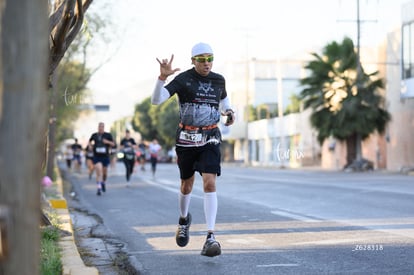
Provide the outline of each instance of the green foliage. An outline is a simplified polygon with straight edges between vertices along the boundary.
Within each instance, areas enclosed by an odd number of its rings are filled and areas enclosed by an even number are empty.
[[[129,129],[130,119],[129,117],[123,117],[125,118],[121,118],[115,121],[114,122],[111,127],[110,132],[111,133],[113,137],[115,142],[124,138],[126,129]],[[119,144],[116,144],[116,146],[119,146]],[[118,135],[119,133],[119,137]]]
[[[285,114],[296,113],[300,112],[300,110],[301,100],[299,96],[295,94],[292,94],[290,97],[290,103],[287,107],[285,111]]]
[[[94,13],[87,13],[80,32],[67,50],[56,72],[58,77],[55,90],[50,92],[56,92],[56,103],[55,103],[57,110],[56,119],[56,140],[58,143],[63,140],[69,138],[73,138],[73,125],[82,110],[82,105],[87,102],[86,98],[89,96],[89,92],[86,88],[91,77],[99,66],[93,70],[87,67],[87,57],[93,54],[92,49],[92,42],[98,43],[102,40],[105,44],[109,42],[105,31],[108,27],[108,22],[102,18],[100,14]],[[52,96],[50,100],[55,101]]]
[[[53,240],[43,240],[42,238],[41,243],[41,262],[40,267],[41,271],[40,274],[45,275],[51,275],[62,274],[63,269],[62,264],[60,258],[60,252],[59,248],[55,243]]]
[[[247,116],[248,114],[248,122],[254,121],[258,119],[256,109],[253,105],[248,105]]]
[[[151,101],[150,97],[149,97],[145,99],[140,103],[136,105],[132,122],[133,129],[141,134],[143,140],[150,140],[156,137],[157,133],[155,127],[155,121],[153,121],[150,115],[150,110],[152,107]]]
[[[42,228],[41,232],[41,236],[42,240],[57,241],[59,240],[59,230],[57,227],[53,226],[50,226]]]
[[[84,68],[84,65],[75,61],[69,61],[60,64],[58,70],[58,81],[55,90],[50,92],[56,93],[56,99],[57,117],[56,126],[58,130],[56,138],[58,142],[66,138],[73,138],[73,122],[78,118],[80,111],[80,106],[86,101],[84,100],[88,93],[86,86],[90,77],[90,73],[88,69]]]
[[[160,144],[162,144],[167,147],[172,147],[175,143],[176,131],[179,120],[179,110],[176,96],[161,105],[153,105],[152,106],[150,96],[140,103],[136,105],[132,123],[134,130],[140,133],[143,139],[150,140],[157,138]]]
[[[179,111],[177,99],[178,98],[174,97],[169,100],[163,104],[154,108],[155,110],[157,124],[156,125],[156,129],[159,135],[160,140],[162,140],[166,147],[171,148],[175,143],[177,126],[179,122]]]
[[[327,138],[332,136],[340,140],[344,140],[356,134],[360,135],[364,139],[375,131],[382,133],[385,129],[387,122],[391,119],[390,115],[384,108],[384,99],[380,92],[384,87],[383,80],[378,77],[378,71],[371,74],[366,74],[361,66],[359,74],[358,67],[357,57],[352,40],[346,37],[341,44],[334,42],[327,45],[323,50],[323,56],[313,53],[315,60],[310,61],[305,67],[311,73],[308,77],[301,79],[301,84],[305,87],[299,96],[303,100],[304,108],[312,108],[313,112],[310,119],[313,127],[317,129],[319,142],[321,143]]]
[[[62,274],[63,269],[61,259],[61,251],[58,243],[60,239],[60,232],[58,222],[56,216],[51,215],[50,218],[52,225],[51,226],[43,227],[41,229],[40,257],[40,274],[45,275],[49,275]]]

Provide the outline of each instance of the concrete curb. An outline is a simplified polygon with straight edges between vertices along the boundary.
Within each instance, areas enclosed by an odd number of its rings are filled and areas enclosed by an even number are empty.
[[[62,275],[99,275],[98,269],[94,267],[89,267],[85,265],[80,255],[76,245],[74,236],[72,223],[69,211],[67,207],[67,203],[63,196],[63,185],[61,177],[58,171],[57,176],[56,182],[57,186],[57,191],[59,199],[49,199],[50,205],[55,209],[59,219],[61,227],[61,229],[66,231],[70,233],[70,235],[60,239],[59,244],[61,250],[63,271]]]

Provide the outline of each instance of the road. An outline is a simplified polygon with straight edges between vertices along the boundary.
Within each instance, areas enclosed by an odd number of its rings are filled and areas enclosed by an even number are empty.
[[[216,237],[222,246],[222,255],[214,258],[202,257],[200,253],[205,237],[205,227],[201,178],[197,175],[190,208],[193,218],[190,241],[188,247],[180,248],[175,243],[175,232],[178,220],[178,205],[179,175],[175,164],[159,164],[155,179],[149,171],[143,172],[138,169],[134,174],[131,187],[126,187],[123,164],[118,162],[116,167],[110,170],[106,193],[97,197],[94,180],[89,180],[85,172],[67,174],[73,197],[68,197],[69,204],[76,213],[81,208],[83,213],[97,217],[103,226],[100,233],[93,233],[111,244],[115,240],[122,245],[126,256],[140,274],[407,274],[414,274],[414,177],[396,173],[380,172],[357,173],[305,170],[297,170],[243,167],[232,165],[223,165],[223,175],[218,178],[217,188],[219,208],[216,227]],[[79,232],[87,226],[74,217]]]

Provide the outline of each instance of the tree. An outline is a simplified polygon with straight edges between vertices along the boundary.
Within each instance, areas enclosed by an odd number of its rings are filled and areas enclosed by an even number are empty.
[[[48,144],[47,165],[46,174],[51,177],[53,175],[55,152],[55,144],[65,138],[73,138],[73,122],[78,117],[79,111],[78,107],[83,104],[82,100],[86,92],[86,86],[93,74],[109,61],[112,56],[106,56],[101,62],[92,69],[87,67],[87,56],[91,53],[87,50],[91,47],[92,37],[100,37],[96,42],[101,40],[106,41],[108,36],[103,32],[109,24],[100,15],[95,13],[89,14],[84,13],[92,1],[86,1],[80,6],[81,1],[76,4],[77,9],[72,11],[74,14],[72,21],[73,28],[67,29],[65,45],[59,46],[54,43],[56,39],[52,38],[50,47],[52,55],[65,49],[64,53],[58,55],[58,65],[52,62],[51,67],[56,66],[50,79],[50,113],[48,137]],[[66,3],[66,10],[69,11],[72,3],[67,1],[57,1],[51,8],[53,12],[51,19],[62,10]],[[58,37],[59,30],[64,35],[64,28],[60,28],[56,24],[55,31],[51,33],[51,37]],[[83,7],[83,11],[79,11],[79,7]],[[62,19],[62,25],[66,21]],[[78,35],[74,35],[76,30]]]
[[[310,75],[299,82],[306,87],[301,91],[301,98],[304,103],[304,108],[311,108],[313,111],[310,118],[311,124],[318,132],[318,141],[322,144],[325,139],[332,137],[347,143],[347,166],[356,161],[361,161],[362,157],[361,148],[361,141],[365,139],[371,134],[375,132],[383,133],[387,124],[391,118],[390,114],[384,109],[384,99],[380,92],[384,87],[384,80],[378,77],[378,71],[367,75],[362,67],[358,70],[358,57],[353,43],[350,38],[344,38],[342,43],[333,42],[324,47],[322,57],[316,53],[312,54],[315,59],[310,62],[304,67],[309,70]]]
[[[176,139],[176,134],[177,126],[179,123],[179,110],[178,106],[177,97],[173,97],[166,102],[160,105],[152,106],[154,111],[150,114],[157,122],[156,127],[158,134],[158,136],[161,141],[166,147],[170,148],[174,146]]]
[[[285,113],[286,115],[292,113],[296,113],[300,112],[300,107],[301,101],[300,96],[296,95],[297,94],[292,94],[290,97],[290,102],[285,111]]]
[[[0,0],[0,29],[1,33],[0,78],[0,199],[2,222],[5,221],[6,232],[2,232],[2,241],[6,233],[8,251],[1,250],[0,274],[38,274],[39,254],[40,182],[44,166],[47,135],[48,97],[47,88],[51,86],[53,73],[62,59],[64,54],[79,31],[83,21],[84,14],[93,0],[68,0],[54,1],[53,5],[58,8],[52,10],[48,25],[48,11],[47,2],[38,0]],[[48,38],[50,43],[48,48]]]
[[[156,131],[154,122],[151,117],[149,113],[152,106],[150,97],[149,97],[145,99],[140,103],[136,105],[132,122],[133,129],[141,134],[142,139],[147,140],[148,140],[152,139],[158,135],[157,131]]]
[[[0,29],[1,33],[0,66],[0,198],[1,214],[9,218],[2,219],[5,225],[2,229],[2,241],[7,233],[5,240],[8,244],[8,251],[1,251],[0,274],[39,274],[39,260],[40,240],[39,236],[40,202],[40,184],[42,173],[42,164],[47,123],[47,109],[48,45],[47,2],[40,0],[0,0]]]
[[[69,137],[73,137],[73,125],[79,115],[80,108],[82,107],[85,97],[89,94],[86,86],[89,80],[91,74],[89,69],[84,68],[84,64],[74,61],[67,61],[59,65],[57,71],[56,92],[55,96],[57,97],[56,104],[56,141],[59,142]]]
[[[247,113],[246,111],[247,121],[249,122],[254,121],[258,119],[257,117],[257,113],[256,108],[252,105],[251,104],[247,106]]]
[[[52,7],[53,12],[49,18],[50,42],[49,76],[52,76],[55,70],[64,56],[69,47],[79,32],[82,26],[85,12],[89,7],[93,0],[57,0]]]
[[[142,139],[151,140],[156,137],[159,142],[167,147],[171,147],[175,144],[176,132],[177,126],[179,122],[179,111],[176,97],[170,99],[166,102],[160,105],[152,105],[150,96],[140,103],[136,105],[132,123],[133,129],[141,134]]]
[[[81,29],[86,11],[93,0],[85,0],[84,4],[81,0],[58,0],[52,3],[49,8],[52,12],[49,18],[49,29],[50,33],[49,46],[49,72],[48,70],[50,91],[49,96],[49,123],[47,141],[47,154],[45,155],[46,163],[46,175],[53,177],[56,137],[55,139],[58,104],[59,102],[57,95],[58,91],[57,85],[58,77],[55,72],[69,47]]]
[[[55,154],[55,144],[65,138],[73,136],[73,124],[79,114],[79,107],[82,103],[82,99],[86,91],[86,85],[88,82],[91,75],[90,71],[86,68],[84,64],[78,62],[62,59],[65,61],[59,65],[54,73],[53,84],[49,91],[49,118],[48,141],[47,145],[48,147],[46,159],[46,175],[52,178],[53,175]]]

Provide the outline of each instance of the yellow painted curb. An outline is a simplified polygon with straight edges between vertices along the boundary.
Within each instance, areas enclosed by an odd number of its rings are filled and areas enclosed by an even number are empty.
[[[52,207],[56,209],[67,209],[67,203],[65,199],[50,199],[49,201]]]

